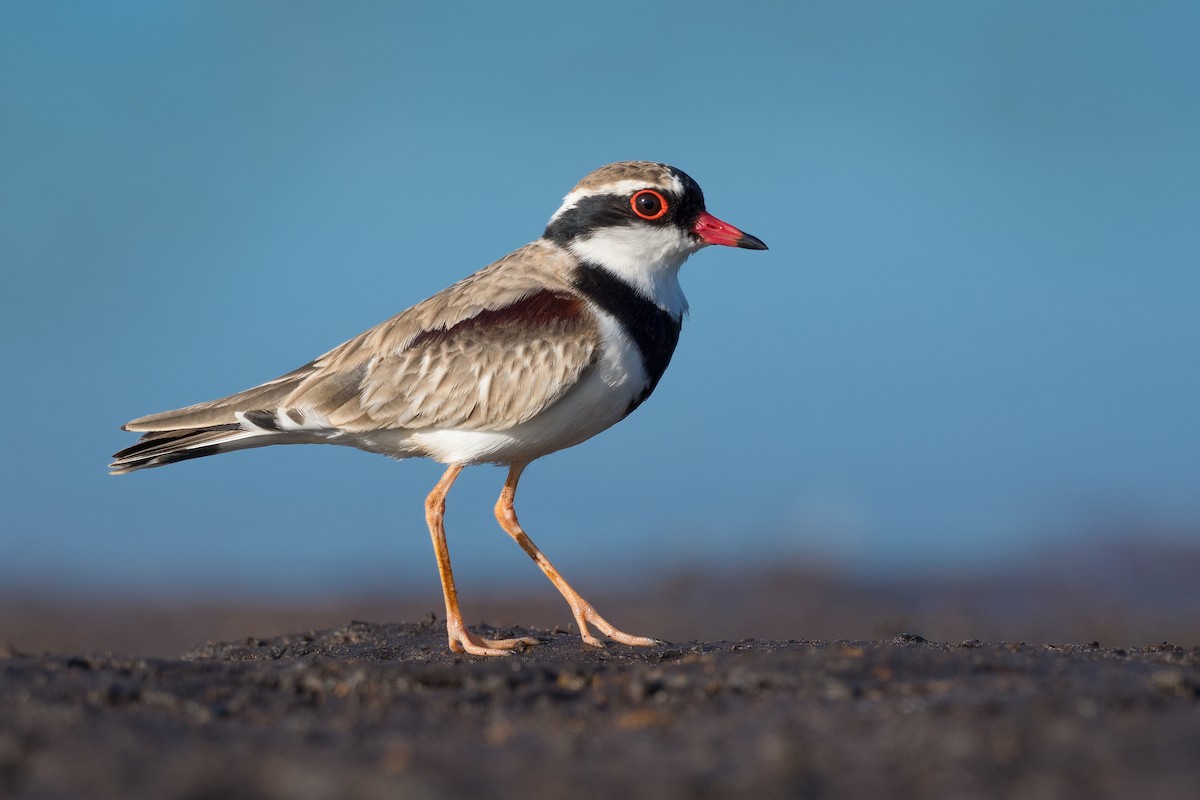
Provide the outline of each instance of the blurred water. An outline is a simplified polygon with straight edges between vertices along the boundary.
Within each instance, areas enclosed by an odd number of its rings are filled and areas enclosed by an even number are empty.
[[[1113,516],[1190,529],[1199,515],[1196,341],[1200,339],[1199,56],[1193,40],[1200,11],[1188,4],[1031,3],[796,5],[566,8],[548,4],[459,12],[365,3],[350,9],[294,4],[128,4],[97,6],[5,5],[0,16],[0,333],[8,345],[0,406],[10,423],[1,477],[0,582],[150,588],[376,582],[436,586],[420,506],[439,469],[331,449],[277,448],[117,479],[103,475],[107,455],[133,440],[116,428],[130,417],[223,395],[282,373],[537,236],[561,196],[588,169],[619,158],[665,159],[686,169],[704,185],[711,211],[768,241],[769,253],[703,252],[684,271],[693,312],[674,362],[652,400],[613,431],[531,467],[518,505],[529,531],[565,571],[621,572],[636,553],[647,566],[814,557],[873,572],[990,561]],[[487,467],[467,474],[450,499],[454,563],[475,582],[533,570],[489,517],[503,474]]]

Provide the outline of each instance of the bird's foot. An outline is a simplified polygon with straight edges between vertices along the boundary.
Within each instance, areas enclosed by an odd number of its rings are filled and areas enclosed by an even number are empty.
[[[652,646],[664,644],[662,641],[647,637],[631,635],[618,629],[598,614],[595,608],[581,598],[570,603],[573,614],[580,631],[583,642],[588,645],[600,648],[605,647],[604,643],[590,633],[588,624],[595,626],[600,632],[613,641],[632,646]]]
[[[448,626],[448,634],[449,646],[452,651],[481,656],[510,656],[514,650],[520,650],[539,644],[538,640],[531,637],[523,637],[504,639],[488,639],[472,633],[462,624],[455,625],[451,623]]]

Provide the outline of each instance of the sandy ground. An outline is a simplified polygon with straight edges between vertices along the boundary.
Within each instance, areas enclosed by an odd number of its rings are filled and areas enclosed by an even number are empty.
[[[448,653],[443,625],[423,611],[439,599],[351,599],[318,609],[251,606],[231,601],[157,606],[9,597],[0,607],[0,798],[281,798],[510,796],[533,797],[850,797],[1195,798],[1200,784],[1200,597],[1194,553],[1123,554],[1083,569],[1043,569],[1005,575],[866,581],[788,569],[674,577],[636,591],[591,594],[603,613],[629,631],[672,638],[678,643],[639,650],[615,645],[599,651],[580,644],[557,597],[506,593],[465,598],[471,618],[532,625],[503,633],[536,636],[542,644],[505,659],[477,659]],[[350,622],[352,618],[419,620],[408,623]]]

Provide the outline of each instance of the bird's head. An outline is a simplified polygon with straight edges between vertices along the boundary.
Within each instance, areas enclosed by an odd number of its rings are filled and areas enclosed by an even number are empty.
[[[566,197],[547,225],[544,237],[566,248],[583,261],[606,268],[643,290],[668,277],[673,281],[682,263],[693,253],[710,244],[764,250],[768,247],[759,239],[707,213],[702,188],[683,171],[665,164],[630,160],[606,165],[585,176]]]

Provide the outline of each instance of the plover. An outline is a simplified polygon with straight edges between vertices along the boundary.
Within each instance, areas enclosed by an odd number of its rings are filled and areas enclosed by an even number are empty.
[[[764,250],[766,244],[707,213],[700,185],[681,170],[662,163],[633,161],[610,164],[588,174],[564,199],[540,238],[288,374],[229,397],[134,419],[122,429],[145,433],[136,444],[114,455],[113,475],[220,453],[275,444],[340,444],[397,458],[428,457],[448,467],[425,501],[425,517],[432,537],[445,600],[450,650],[478,655],[502,655],[537,641],[531,638],[487,639],[468,631],[459,608],[443,524],[446,495],[464,466],[491,462],[509,468],[495,511],[499,524],[537,564],[568,602],[584,643],[601,646],[589,625],[621,644],[652,645],[655,639],[627,634],[610,624],[566,582],[520,526],[513,505],[522,470],[536,458],[578,444],[613,425],[637,408],[656,387],[676,347],[687,305],[677,275],[687,257],[709,244]]]

